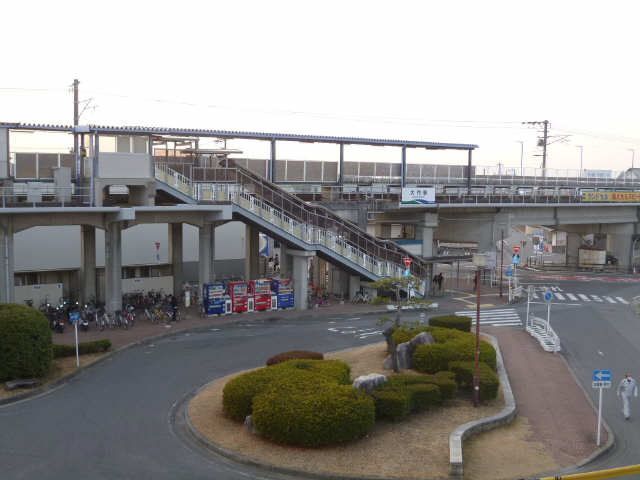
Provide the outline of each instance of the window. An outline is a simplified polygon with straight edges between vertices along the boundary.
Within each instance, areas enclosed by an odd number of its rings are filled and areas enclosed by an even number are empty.
[[[129,153],[131,152],[130,137],[128,136],[117,136],[116,151],[119,153]]]

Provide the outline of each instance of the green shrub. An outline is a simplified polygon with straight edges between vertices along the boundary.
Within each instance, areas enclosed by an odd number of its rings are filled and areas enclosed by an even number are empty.
[[[434,339],[435,343],[445,343],[449,341],[457,339],[465,338],[471,334],[450,328],[434,327],[430,327],[430,333]]]
[[[429,332],[431,327],[425,326],[420,326],[412,327],[404,325],[395,329],[395,330],[392,336],[396,345],[398,345],[409,341],[422,332]]]
[[[430,407],[441,403],[441,395],[440,388],[434,384],[415,384],[406,386],[406,391],[408,392],[410,400],[412,412],[418,412],[423,411]]]
[[[302,359],[283,362],[243,374],[227,382],[223,391],[223,409],[232,419],[240,421],[252,413],[252,405],[255,397],[265,391],[272,381],[290,376],[298,370],[308,372],[316,377],[319,381],[324,380],[339,384],[350,384],[349,366],[343,362],[336,360],[306,360]]]
[[[433,317],[429,318],[429,325],[434,327],[438,327],[455,329],[466,332],[470,332],[472,319],[466,316],[459,316],[451,314],[452,315],[446,315]]]
[[[411,399],[405,388],[393,389],[390,388],[386,389],[384,388],[379,390],[373,390],[372,395],[375,405],[375,412],[376,418],[387,418],[393,420],[401,420],[407,417],[411,411]]]
[[[462,361],[470,361],[475,360],[475,337],[469,334],[468,338],[458,339],[446,344],[451,344],[456,353],[456,357],[455,360]],[[479,360],[487,364],[494,372],[497,368],[496,351],[492,345],[484,340],[480,340],[479,345]]]
[[[52,359],[52,341],[49,323],[44,315],[36,309],[25,305],[11,304],[0,304],[0,381],[4,381],[22,378],[42,377],[50,371]]]
[[[386,383],[379,388],[383,389],[394,390],[405,388],[414,385],[420,385],[427,384],[439,386],[441,400],[448,400],[454,398],[457,391],[457,385],[455,381],[455,373],[447,371],[442,371],[432,375],[397,375],[389,376]]]
[[[495,399],[497,395],[499,386],[499,380],[495,372],[485,363],[479,361],[479,397],[481,401]],[[472,392],[473,387],[474,361],[457,361],[450,364],[450,370],[455,373],[457,383],[463,388]]]
[[[302,359],[323,360],[323,354],[309,351],[296,350],[280,353],[271,357],[267,360],[266,365],[269,366],[286,361],[294,359]]]
[[[391,300],[390,297],[382,296],[375,296],[370,302],[370,304],[375,305],[385,305],[390,304]]]
[[[421,372],[430,373],[434,374],[439,371],[448,369],[449,362],[457,360],[457,355],[454,342],[426,344],[417,346],[413,354],[413,365],[415,369]]]
[[[110,349],[112,345],[109,339],[101,339],[89,342],[83,342],[78,344],[78,352],[80,355],[105,352]],[[53,358],[58,358],[72,356],[76,355],[75,345],[67,345],[53,344]]]
[[[279,443],[309,447],[314,447],[343,442],[359,438],[371,430],[375,422],[375,409],[373,400],[365,393],[350,386],[337,384],[327,380],[318,380],[318,376],[308,371],[298,371],[293,375],[276,380],[265,391],[254,399],[252,419],[257,430],[266,438]]]

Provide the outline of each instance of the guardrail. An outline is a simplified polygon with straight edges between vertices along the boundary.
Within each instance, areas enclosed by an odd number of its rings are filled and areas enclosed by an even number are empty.
[[[74,185],[67,187],[60,187],[50,183],[27,183],[25,184],[15,184],[10,187],[0,187],[0,206],[3,208],[21,208],[28,207],[33,208],[46,206],[50,207],[55,206],[61,207],[79,205],[89,205],[91,198],[90,188],[86,187],[77,187]]]

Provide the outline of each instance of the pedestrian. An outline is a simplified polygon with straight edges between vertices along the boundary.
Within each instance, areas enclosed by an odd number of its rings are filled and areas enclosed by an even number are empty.
[[[617,396],[622,395],[623,410],[622,411],[624,416],[627,421],[630,417],[630,406],[629,402],[632,395],[637,398],[638,394],[638,388],[636,382],[632,377],[630,373],[626,373],[625,378],[621,380],[621,381],[617,389]]]
[[[442,271],[438,276],[438,287],[440,292],[442,292],[442,287],[443,281],[444,279]]]
[[[280,270],[279,254],[278,256],[277,252],[274,259],[274,268],[276,272],[279,272]]]
[[[473,287],[473,292],[475,293],[477,289],[477,285],[478,279],[477,275],[474,274],[473,279],[474,286]]]

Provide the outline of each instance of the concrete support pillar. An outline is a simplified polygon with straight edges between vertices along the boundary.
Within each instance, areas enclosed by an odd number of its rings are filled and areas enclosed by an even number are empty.
[[[107,223],[105,234],[105,308],[109,314],[113,314],[116,310],[121,310],[122,304],[122,247],[121,224],[117,222]]]
[[[14,300],[14,262],[13,223],[12,219],[9,215],[0,225],[0,259],[2,259],[0,262],[0,303],[12,303]]]
[[[293,261],[292,256],[288,253],[286,248],[281,248],[280,256],[279,261],[280,259],[280,275],[285,278],[291,278],[293,274]]]
[[[97,300],[96,289],[96,230],[95,226],[89,225],[81,225],[81,252],[80,277],[81,301],[85,304],[91,300]]]
[[[308,272],[309,258],[314,257],[316,252],[292,250],[286,250],[293,258],[293,275],[294,301],[296,310],[306,310],[308,307],[307,301],[308,293],[308,282],[309,284]]]
[[[182,289],[184,282],[183,257],[183,227],[181,223],[173,223],[169,225],[169,239],[170,257],[172,265],[173,287],[173,294],[178,297],[182,294]]]
[[[214,267],[215,251],[215,224],[204,224],[199,230],[199,277],[200,289],[205,284],[212,282],[215,277]]]
[[[614,256],[618,259],[618,265],[627,268],[631,268],[632,264],[633,250],[632,252],[633,246],[634,224],[631,223],[608,225],[607,244],[607,250],[612,252]]]
[[[422,224],[422,243],[421,256],[426,257],[430,257],[434,256],[433,247],[433,236],[435,228],[437,228],[438,224],[438,213],[425,213]]]
[[[349,278],[349,300],[353,300],[355,296],[359,291],[361,286],[361,282],[360,277],[359,275],[350,275]]]
[[[566,265],[577,268],[578,264],[578,251],[582,243],[582,238],[581,234],[572,232],[567,232],[566,259]]]
[[[348,288],[348,275],[345,271],[334,265],[329,264],[329,293],[342,296],[343,298],[347,297],[349,293]]]
[[[245,271],[244,280],[247,281],[257,279],[259,275],[259,233],[256,227],[247,224],[245,227]]]

